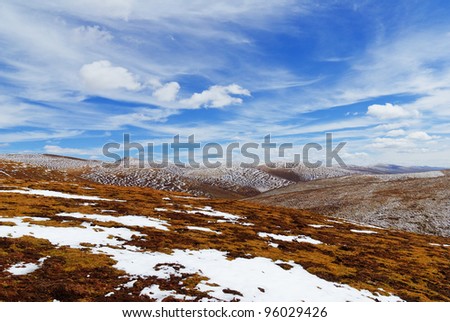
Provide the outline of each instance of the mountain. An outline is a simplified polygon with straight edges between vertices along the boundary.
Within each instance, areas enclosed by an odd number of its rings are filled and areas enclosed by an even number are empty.
[[[122,186],[129,186],[150,187],[155,189],[181,192],[210,197],[230,198],[235,199],[257,195],[262,192],[286,186],[301,181],[355,174],[355,171],[338,168],[327,168],[311,169],[301,166],[291,169],[273,169],[265,167],[249,168],[248,169],[237,166],[230,168],[223,167],[214,169],[204,168],[183,168],[173,165],[160,169],[147,167],[139,168],[139,161],[135,159],[121,160],[118,166],[93,160],[86,160],[52,155],[30,154],[26,155],[14,154],[0,155],[0,159],[7,160],[44,167],[48,169],[55,169],[65,172],[77,173],[81,177],[98,183]],[[127,162],[131,167],[124,166]]]
[[[392,174],[413,173],[426,172],[435,171],[446,170],[446,168],[439,167],[419,166],[402,166],[391,164],[379,164],[375,165],[366,167],[350,165],[347,169],[362,173],[373,174]]]
[[[181,167],[171,164],[167,167],[161,169],[146,167],[140,168],[138,159],[131,158],[121,160],[117,166],[111,163],[106,163],[96,160],[91,160],[48,154],[7,154],[0,155],[0,159],[7,160],[59,170],[66,172],[78,173],[82,177],[99,183],[123,186],[132,186],[151,187],[156,189],[182,192],[213,197],[236,198],[254,196],[266,191],[288,186],[294,183],[330,178],[349,176],[360,174],[382,174],[411,173],[441,170],[441,168],[421,167],[406,167],[391,165],[376,165],[371,167],[351,166],[346,168],[336,167],[328,167],[310,168],[300,165],[289,168],[284,167],[281,163],[274,168],[263,166],[252,168],[243,168],[236,165],[230,168],[222,167],[212,169],[203,167],[199,168]],[[126,163],[130,167],[125,167]]]
[[[85,164],[91,162],[61,159],[65,165],[58,169],[5,160],[0,161],[0,277],[0,301],[328,301],[450,301],[450,267],[449,238],[391,230],[333,219],[319,213],[257,204],[252,202],[198,197],[182,193],[156,190],[146,187],[129,187],[100,184],[84,178],[71,169],[73,162]],[[325,180],[350,180],[346,178]]]

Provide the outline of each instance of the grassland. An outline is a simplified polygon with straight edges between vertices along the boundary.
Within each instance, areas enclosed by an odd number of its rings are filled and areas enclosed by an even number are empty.
[[[186,194],[165,192],[139,187],[121,187],[98,184],[82,179],[75,173],[52,170],[2,160],[0,178],[0,232],[12,232],[15,226],[87,230],[117,231],[121,229],[132,232],[131,237],[109,236],[117,245],[110,244],[109,249],[139,249],[140,252],[170,254],[177,250],[216,250],[226,253],[229,260],[240,258],[265,258],[279,262],[283,270],[290,270],[294,264],[300,265],[309,272],[325,280],[380,294],[393,294],[406,301],[450,301],[450,257],[449,238],[362,226],[307,211],[261,205],[248,202],[201,198],[192,198]],[[118,268],[116,259],[109,254],[98,251],[104,245],[86,242],[75,246],[52,242],[48,239],[30,234],[4,234],[0,239],[0,301],[152,301],[157,299],[140,294],[143,288],[158,285],[160,290],[171,292],[179,296],[165,296],[164,301],[213,299],[212,295],[197,286],[208,282],[208,278],[198,273],[187,273],[175,263],[162,263],[165,269],[170,271],[169,278],[154,276],[134,276],[131,283],[127,272]],[[113,220],[108,221],[73,217],[73,213],[114,216],[138,216],[165,223],[168,229],[155,229],[155,227],[121,224]],[[99,197],[106,200],[87,201],[74,198],[59,198],[9,192],[20,189],[30,189],[61,192],[73,195]],[[38,270],[25,275],[13,275],[7,269],[18,263],[37,263],[41,258],[46,258]],[[260,237],[261,231],[276,235],[307,236],[322,243],[316,244],[286,241],[270,237]],[[205,214],[205,208],[235,216],[234,220]],[[236,295],[235,300],[239,300],[239,290],[224,289],[224,293]],[[205,228],[213,232],[190,229],[189,227]]]

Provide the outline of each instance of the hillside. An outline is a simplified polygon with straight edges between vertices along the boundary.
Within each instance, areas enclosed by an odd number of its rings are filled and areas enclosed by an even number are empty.
[[[358,225],[307,211],[272,207],[249,202],[197,197],[181,193],[159,191],[144,187],[124,187],[100,184],[81,178],[75,173],[10,161],[0,161],[0,301],[289,301],[450,301],[450,239]]]
[[[257,203],[282,206],[297,209],[304,209],[348,220],[391,229],[399,229],[418,233],[439,235],[449,237],[450,233],[450,171],[433,171],[429,172],[406,174],[374,175],[358,175],[299,183],[264,193],[249,199]]]
[[[229,168],[223,167],[212,169],[204,168],[196,169],[187,167],[183,168],[173,165],[161,169],[146,167],[141,169],[137,160],[130,160],[130,167],[124,167],[124,161],[117,167],[100,161],[79,159],[54,155],[28,154],[10,154],[6,155],[0,155],[0,159],[23,163],[74,174],[97,183],[121,186],[129,186],[148,187],[160,190],[183,192],[201,196],[236,199],[257,195],[263,192],[290,185],[296,182],[349,175],[359,172],[337,168],[328,168],[310,169],[303,166],[299,166],[292,169],[273,169],[262,167],[247,169],[236,166]]]

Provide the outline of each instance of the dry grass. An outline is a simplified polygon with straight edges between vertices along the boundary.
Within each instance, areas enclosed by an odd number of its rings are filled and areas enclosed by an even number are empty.
[[[326,280],[348,284],[353,287],[382,293],[379,288],[410,301],[450,301],[450,249],[429,244],[450,244],[449,238],[363,227],[344,222],[330,222],[328,217],[305,211],[283,208],[277,208],[241,201],[177,198],[185,195],[158,191],[147,188],[110,186],[97,184],[79,179],[76,175],[44,170],[37,167],[28,167],[14,174],[17,164],[5,162],[0,169],[14,176],[0,178],[1,189],[5,191],[9,187],[24,187],[59,191],[74,194],[95,196],[128,202],[104,201],[88,201],[43,197],[0,192],[0,216],[13,218],[19,216],[51,218],[47,221],[30,221],[35,225],[63,227],[78,227],[84,220],[55,215],[64,212],[79,212],[87,214],[101,214],[101,210],[116,210],[106,214],[111,216],[138,215],[161,219],[170,222],[169,232],[146,227],[127,227],[144,234],[134,238],[125,244],[141,247],[145,251],[170,253],[175,249],[187,249],[191,250],[214,249],[227,252],[229,258],[246,257],[266,257],[274,260],[293,261],[301,265],[310,272]],[[195,286],[206,277],[194,275],[173,276],[167,280],[154,278],[138,279],[132,288],[121,287],[127,280],[122,277],[126,274],[113,267],[114,261],[105,255],[95,255],[90,252],[91,245],[83,243],[84,249],[74,249],[52,245],[48,241],[25,236],[20,238],[0,238],[0,301],[50,301],[55,299],[63,301],[143,301],[152,299],[139,296],[140,289],[157,283],[162,290],[174,290],[179,294],[190,296],[195,300],[209,296],[198,291]],[[41,269],[27,275],[13,276],[3,270],[7,267],[18,262],[34,262],[43,257],[48,257]],[[206,206],[241,217],[237,223],[217,222],[217,218],[205,216],[199,213],[189,215],[185,211]],[[323,242],[319,245],[294,242],[286,242],[259,237],[257,232],[267,232],[286,235],[305,235]],[[217,234],[187,229],[187,225],[205,227],[221,233]],[[124,227],[118,223],[93,221],[96,225],[107,227]],[[351,232],[351,229],[370,229],[378,234],[362,234]],[[332,225],[332,227],[312,228],[311,224]],[[278,248],[269,246],[269,241],[279,244]],[[111,297],[104,295],[117,288]],[[156,211],[155,208],[164,208],[168,211]],[[7,220],[0,225],[12,225]],[[237,290],[226,290],[230,295]],[[290,269],[289,265],[284,265],[283,269]],[[246,227],[242,223],[253,224]]]

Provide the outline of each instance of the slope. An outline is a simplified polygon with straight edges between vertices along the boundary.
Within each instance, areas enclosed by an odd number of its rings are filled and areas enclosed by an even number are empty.
[[[3,160],[0,164],[0,170],[7,174],[0,177],[0,300],[7,301],[222,301],[399,301],[450,301],[450,258],[448,238],[416,234],[362,226],[304,211],[258,205],[250,202],[203,198],[140,187],[119,187],[94,183],[67,172]]]
[[[258,203],[283,206],[298,209],[304,209],[352,221],[393,229],[399,229],[418,233],[450,236],[450,171],[434,171],[411,174],[383,175],[358,175],[299,183],[291,186],[273,190],[248,199]]]

